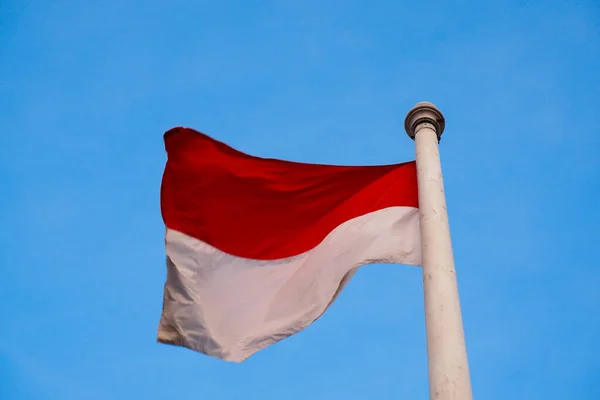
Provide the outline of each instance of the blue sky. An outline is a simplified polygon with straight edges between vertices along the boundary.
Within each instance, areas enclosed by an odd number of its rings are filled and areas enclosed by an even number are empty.
[[[594,1],[452,1],[422,2],[330,0],[230,1],[112,1],[94,2],[0,1],[0,214],[3,255],[0,265],[0,398],[5,399],[407,399],[428,399],[425,336],[420,268],[386,265],[363,267],[329,311],[310,328],[265,350],[238,366],[155,342],[165,276],[163,233],[159,207],[159,187],[165,157],[161,133],[178,124],[195,128],[248,153],[297,161],[357,165],[406,161],[414,158],[414,146],[403,131],[404,114],[418,101],[431,100],[446,114],[447,126],[441,150],[474,394],[477,399],[600,399],[600,265],[597,254],[600,223],[600,141],[598,121],[600,90],[600,4]]]

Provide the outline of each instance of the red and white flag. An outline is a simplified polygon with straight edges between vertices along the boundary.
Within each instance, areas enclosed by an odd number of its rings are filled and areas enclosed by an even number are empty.
[[[166,231],[167,276],[162,314],[158,330],[158,341],[186,347],[221,359],[240,362],[256,352],[305,328],[321,316],[360,266],[373,263],[421,264],[416,165],[414,161],[400,164],[376,166],[342,166],[307,164],[255,157],[240,152],[199,132],[185,128],[173,128],[164,137],[168,159],[163,176],[161,192],[161,209]]]

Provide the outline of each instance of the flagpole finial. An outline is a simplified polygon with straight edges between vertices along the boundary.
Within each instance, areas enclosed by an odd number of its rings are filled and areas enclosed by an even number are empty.
[[[419,102],[409,111],[405,119],[405,129],[409,137],[414,140],[419,124],[428,123],[432,125],[436,132],[439,140],[445,128],[445,118],[439,109],[433,104],[429,102]]]

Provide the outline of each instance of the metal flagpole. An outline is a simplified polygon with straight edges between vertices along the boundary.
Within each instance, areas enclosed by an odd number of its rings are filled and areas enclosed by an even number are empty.
[[[472,394],[466,349],[450,235],[438,147],[439,140],[444,130],[445,122],[443,115],[434,105],[428,102],[420,102],[406,115],[405,128],[408,136],[415,140],[421,235],[423,281],[424,285],[425,313],[430,400],[472,400]]]

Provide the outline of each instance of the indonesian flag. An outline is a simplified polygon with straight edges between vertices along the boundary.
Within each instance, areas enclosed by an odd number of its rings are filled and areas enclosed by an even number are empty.
[[[158,330],[158,342],[182,346],[225,360],[240,362],[256,352],[305,328],[321,316],[360,266],[373,263],[421,264],[416,166],[414,161],[400,164],[375,166],[343,166],[308,164],[255,157],[240,152],[199,132],[186,128],[173,128],[164,135],[168,159],[163,176],[161,192],[161,210],[166,229],[167,278],[164,290],[163,308]]]

